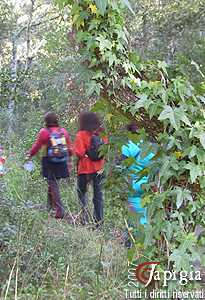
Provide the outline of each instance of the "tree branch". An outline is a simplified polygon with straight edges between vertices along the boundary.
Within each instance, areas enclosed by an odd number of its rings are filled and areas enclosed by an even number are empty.
[[[61,17],[61,15],[57,15],[59,16],[56,16],[50,19],[45,21],[43,20],[36,23],[31,24],[30,27],[31,28],[39,26],[45,23],[47,23],[51,21],[55,20]],[[27,25],[25,26],[19,30],[16,34],[17,39],[20,35],[21,35],[23,31],[27,29]]]

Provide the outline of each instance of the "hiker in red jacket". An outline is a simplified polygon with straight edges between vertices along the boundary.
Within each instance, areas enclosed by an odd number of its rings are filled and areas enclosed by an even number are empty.
[[[99,149],[102,144],[107,142],[107,138],[101,138],[100,134],[103,130],[100,125],[100,121],[98,117],[95,113],[91,112],[84,112],[80,114],[79,123],[79,130],[76,136],[74,144],[74,152],[78,158],[77,171],[78,175],[77,186],[78,195],[80,202],[82,206],[82,225],[86,224],[88,221],[87,200],[86,195],[88,183],[91,182],[93,187],[94,220],[97,224],[97,228],[102,223],[103,219],[103,199],[102,186],[103,170],[105,161],[99,154]]]
[[[43,148],[45,152],[42,161],[42,173],[43,177],[47,179],[48,183],[48,200],[47,204],[48,210],[55,209],[55,218],[60,218],[61,220],[64,216],[64,210],[61,201],[59,190],[59,179],[69,177],[68,161],[72,154],[72,143],[67,130],[59,126],[58,118],[56,114],[48,111],[44,118],[45,124],[45,128],[42,128],[39,133],[36,141],[33,145],[28,155],[28,159],[34,156],[39,150]]]
[[[3,146],[0,145],[0,177],[4,176],[5,174],[5,168],[4,166],[6,161],[6,157],[4,155],[4,150]]]

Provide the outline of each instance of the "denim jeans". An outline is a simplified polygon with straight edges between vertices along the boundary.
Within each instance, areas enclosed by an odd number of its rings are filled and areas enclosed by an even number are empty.
[[[103,178],[102,174],[94,173],[90,174],[82,174],[78,175],[77,189],[78,193],[79,200],[84,212],[86,211],[87,205],[87,199],[86,195],[88,183],[91,182],[93,187],[93,196],[94,212],[93,216],[96,223],[102,223],[103,219],[103,207],[104,205],[102,189],[102,178]]]

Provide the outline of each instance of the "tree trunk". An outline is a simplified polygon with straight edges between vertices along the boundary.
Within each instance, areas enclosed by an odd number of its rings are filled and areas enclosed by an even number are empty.
[[[8,133],[11,134],[12,134],[13,128],[13,118],[15,106],[16,87],[17,83],[17,70],[18,66],[17,59],[17,52],[18,46],[17,41],[17,37],[15,33],[13,33],[11,37],[12,45],[12,50],[11,65],[10,69],[11,69],[10,75],[11,73],[11,78],[10,95],[8,103],[8,110],[9,122]]]
[[[30,51],[31,45],[31,40],[30,35],[31,27],[33,16],[35,1],[36,0],[31,0],[31,6],[29,14],[29,18],[27,27],[26,38],[27,39],[26,42],[27,46],[26,47],[26,58],[25,73],[27,73],[30,67],[31,63]]]

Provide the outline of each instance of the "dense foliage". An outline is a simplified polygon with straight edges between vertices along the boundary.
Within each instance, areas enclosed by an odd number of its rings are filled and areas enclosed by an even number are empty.
[[[93,100],[89,100],[84,93],[84,82],[87,77],[87,70],[80,66],[80,57],[68,44],[67,33],[68,15],[63,14],[51,3],[47,1],[35,0],[37,1],[1,1],[0,30],[0,144],[4,146],[6,158],[6,175],[0,179],[0,299],[84,299],[111,298],[116,299],[123,295],[123,283],[126,277],[126,250],[120,242],[115,239],[115,228],[123,228],[123,212],[120,205],[113,206],[113,200],[108,192],[106,196],[105,213],[106,229],[102,232],[94,232],[87,228],[70,225],[65,222],[57,222],[48,216],[44,206],[47,200],[46,182],[41,178],[40,169],[40,160],[41,154],[34,160],[35,168],[33,172],[29,173],[24,170],[25,154],[33,142],[39,129],[43,126],[43,114],[50,109],[59,113],[62,125],[67,128],[73,140],[77,129],[76,119],[83,108],[89,107]],[[74,160],[73,165],[73,172],[70,183],[62,183],[61,190],[62,200],[65,206],[66,211],[76,215],[80,210],[76,192],[76,169]],[[77,81],[73,85],[73,77]],[[11,98],[11,87],[13,92]]]
[[[204,201],[205,140],[204,127],[204,83],[194,86],[186,79],[177,67],[173,68],[163,61],[142,61],[139,56],[128,48],[128,38],[124,26],[122,4],[118,1],[89,1],[83,0],[76,2],[58,0],[62,4],[70,4],[73,24],[73,32],[81,54],[85,63],[92,74],[92,79],[88,83],[88,91],[90,95],[97,94],[100,99],[99,109],[106,110],[110,103],[114,108],[107,112],[108,124],[121,120],[120,110],[128,117],[133,116],[144,129],[155,139],[158,149],[153,166],[148,172],[153,174],[152,182],[146,187],[147,191],[143,199],[144,205],[148,205],[150,221],[150,225],[140,231],[138,226],[136,230],[137,237],[135,245],[129,252],[128,256],[131,260],[141,253],[152,261],[160,261],[164,263],[164,268],[171,268],[173,262],[175,263],[177,270],[188,270],[195,260],[199,259],[204,264],[198,241],[194,234],[195,227],[199,224],[204,225],[203,209]],[[157,183],[160,192],[153,193],[150,187],[153,183]],[[195,64],[199,72],[201,67]],[[157,174],[153,170],[158,170]]]
[[[162,269],[172,269],[174,262],[177,270],[187,270],[197,260],[204,266],[203,238],[197,239],[194,232],[197,225],[204,226],[204,188],[205,154],[204,114],[205,94],[204,73],[204,1],[132,0],[56,0],[58,7],[48,1],[39,0],[7,1],[2,0],[0,5],[0,136],[8,155],[6,176],[0,179],[1,239],[0,245],[1,263],[1,297],[9,299],[53,299],[117,299],[124,296],[122,286],[126,276],[125,267],[125,249],[113,237],[112,231],[114,227],[124,228],[129,180],[126,171],[132,160],[127,160],[120,164],[121,147],[129,138],[123,128],[131,120],[137,120],[140,132],[133,138],[136,142],[144,140],[144,153],[150,150],[150,140],[156,154],[154,162],[145,172],[150,174],[150,182],[145,188],[143,203],[148,206],[150,224],[145,228],[139,225],[136,215],[128,217],[135,225],[128,229],[134,246],[128,252],[128,260],[142,259],[160,261]],[[51,108],[60,114],[64,126],[68,127],[73,139],[76,131],[76,119],[80,111],[91,107],[102,115],[110,140],[109,147],[105,149],[108,162],[107,167],[105,220],[106,226],[103,234],[91,234],[87,229],[73,228],[66,224],[58,224],[47,218],[47,213],[39,211],[38,204],[46,201],[46,193],[37,162],[34,173],[28,174],[22,169],[25,151],[29,148],[42,124],[42,114]],[[68,191],[65,183],[62,189],[62,197],[67,209],[77,213],[79,208],[76,201],[75,179]],[[159,190],[154,194],[152,188],[156,184]]]

